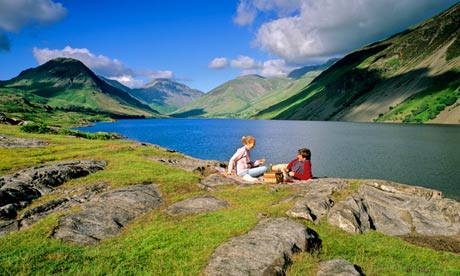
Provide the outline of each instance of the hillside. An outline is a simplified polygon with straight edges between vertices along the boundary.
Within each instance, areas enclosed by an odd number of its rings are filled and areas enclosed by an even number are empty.
[[[157,79],[141,88],[131,89],[129,93],[136,98],[144,102],[154,109],[159,111],[160,113],[165,114],[170,113],[190,103],[195,99],[203,95],[203,92],[189,87],[183,84],[167,79]]]
[[[27,102],[29,106],[32,105],[43,105],[47,106],[48,110],[74,111],[82,113],[101,114],[115,118],[132,117],[158,117],[159,113],[131,96],[125,92],[110,85],[98,77],[80,61],[74,59],[64,58],[59,58],[51,60],[40,66],[23,71],[16,77],[7,81],[0,82],[0,90],[2,98],[2,104],[6,98],[10,99],[17,98],[18,109],[24,109],[23,102]]]
[[[239,113],[244,111],[249,108],[260,98],[275,90],[280,90],[291,84],[292,80],[285,78],[276,78],[270,79],[255,75],[246,75],[229,81],[221,85],[193,101],[192,103],[181,108],[174,112],[171,116],[178,117],[220,117],[233,118],[238,117]]]
[[[382,41],[368,45],[347,55],[321,74],[302,92],[261,112],[257,116],[262,117],[270,114],[269,118],[282,119],[328,120],[395,122],[419,122],[460,123],[459,111],[460,85],[460,4],[456,4],[448,10],[405,31]]]

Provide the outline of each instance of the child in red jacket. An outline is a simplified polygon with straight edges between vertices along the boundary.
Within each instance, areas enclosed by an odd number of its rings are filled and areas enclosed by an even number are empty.
[[[292,160],[287,166],[282,164],[273,166],[273,170],[282,170],[284,174],[285,178],[288,183],[290,179],[303,180],[307,180],[312,178],[311,163],[311,152],[308,148],[303,148],[298,150],[298,154],[296,159]]]

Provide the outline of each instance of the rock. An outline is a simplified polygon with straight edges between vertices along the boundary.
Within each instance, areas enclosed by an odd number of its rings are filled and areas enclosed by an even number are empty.
[[[185,215],[195,214],[217,210],[225,207],[229,206],[229,203],[212,195],[202,195],[204,196],[199,196],[188,199],[174,204],[168,207],[165,211],[168,214],[172,216]]]
[[[149,159],[162,163],[166,164],[166,165],[182,169],[188,171],[192,172],[194,171],[206,176],[212,173],[216,172],[215,167],[219,167],[221,165],[220,162],[211,160],[202,160],[187,156],[182,156],[179,158],[173,158],[153,157],[149,157]]]
[[[460,235],[460,203],[451,199],[443,198],[439,191],[418,187],[383,181],[368,181],[368,183],[361,184],[358,195],[353,195],[347,198],[345,202],[337,203],[331,210],[328,216],[328,222],[341,228],[346,231],[353,233],[362,233],[369,229],[373,229],[386,234],[396,236],[402,236],[414,233],[430,236],[447,236]]]
[[[42,147],[48,145],[48,143],[44,141],[38,139],[32,138],[34,139],[20,138],[4,136],[0,136],[0,148],[33,148]]]
[[[326,216],[331,208],[334,204],[333,200],[329,196],[334,192],[342,189],[349,184],[347,181],[338,179],[315,179],[304,183],[302,181],[300,189],[305,192],[305,196],[301,200],[297,201],[291,209],[285,212],[289,217],[306,219],[317,223],[322,218]]]
[[[364,274],[360,273],[354,265],[348,261],[343,259],[332,259],[334,260],[324,261],[319,263],[318,272],[317,271],[317,276],[360,276]]]
[[[234,179],[227,177],[224,176],[220,173],[213,173],[215,174],[211,174],[204,179],[198,184],[200,188],[206,189],[212,191],[216,190],[217,185],[218,186],[225,185],[232,185],[236,183],[237,183]]]
[[[363,200],[358,197],[350,196],[344,201],[339,202],[329,213],[327,217],[328,224],[334,225],[350,233],[354,233],[359,234],[369,231],[371,229],[375,229],[373,222],[366,210],[368,210],[364,204]]]
[[[50,192],[56,187],[71,179],[85,176],[103,169],[106,165],[106,161],[98,161],[84,160],[82,161],[70,161],[34,167],[23,170],[17,173],[5,176],[0,178],[0,210],[6,206],[11,204],[17,209],[7,215],[0,211],[0,218],[11,218],[16,216],[16,211],[28,205],[32,200]],[[10,206],[8,210],[13,211]]]
[[[0,221],[0,236],[2,236],[14,231],[18,231],[19,230],[19,226],[17,221],[16,220],[13,220],[9,221]]]
[[[154,208],[159,207],[164,203],[159,192],[154,184],[149,185],[133,185],[128,187],[102,193],[96,196],[87,203],[82,204],[83,211],[78,212],[61,218],[58,225],[54,231],[53,236],[64,241],[69,242],[86,245],[97,245],[100,240],[117,235],[123,227],[136,218]]]
[[[219,246],[212,255],[204,271],[204,275],[213,276],[221,276],[228,275],[237,276],[250,275],[257,276],[284,275],[286,269],[293,254],[304,251],[316,249],[319,245],[320,241],[315,233],[301,224],[285,218],[268,218],[259,222],[255,228],[244,235],[232,238],[227,242]]]
[[[58,212],[68,211],[76,205],[86,202],[97,194],[107,190],[107,183],[101,182],[85,186],[73,188],[60,192],[66,194],[70,194],[71,196],[62,198],[58,198],[51,200],[24,212],[20,219],[15,222],[16,227],[11,227],[0,230],[0,236],[1,236],[13,231],[18,231],[28,227],[47,215]],[[27,202],[21,207],[17,207],[14,209],[15,213],[13,218],[16,217],[16,211],[27,206]],[[2,213],[3,206],[0,210]],[[8,205],[3,207],[9,207]]]
[[[7,117],[6,114],[0,112],[0,124],[18,125],[22,122],[21,120]]]

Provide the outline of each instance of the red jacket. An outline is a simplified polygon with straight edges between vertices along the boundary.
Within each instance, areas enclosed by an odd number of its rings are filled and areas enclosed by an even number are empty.
[[[294,171],[294,178],[302,180],[307,180],[312,178],[311,165],[311,161],[309,160],[307,160],[303,162],[304,164],[303,173],[300,174],[300,173]],[[287,169],[291,170],[292,167],[297,160],[298,162],[298,159],[294,159],[288,164]]]

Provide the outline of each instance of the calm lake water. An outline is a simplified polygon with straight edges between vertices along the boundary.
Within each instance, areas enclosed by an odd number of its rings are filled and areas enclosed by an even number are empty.
[[[285,163],[295,158],[299,148],[308,147],[312,152],[312,167],[314,176],[350,178],[382,179],[408,184],[432,188],[442,191],[448,197],[460,199],[460,126],[452,125],[414,125],[336,122],[297,121],[208,119],[147,119],[143,120],[121,120],[114,123],[98,123],[89,127],[79,128],[79,130],[90,132],[116,132],[134,140],[155,144],[184,153],[197,158],[223,161],[227,161],[237,148],[241,146],[241,136],[246,135],[256,136],[257,144],[252,151],[252,159],[266,158],[267,164]]]

